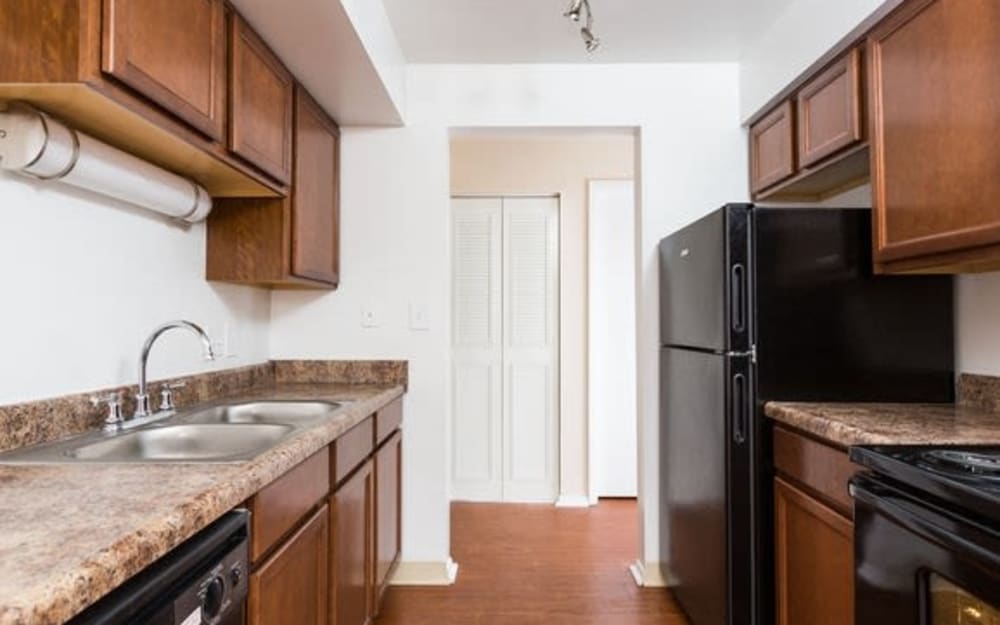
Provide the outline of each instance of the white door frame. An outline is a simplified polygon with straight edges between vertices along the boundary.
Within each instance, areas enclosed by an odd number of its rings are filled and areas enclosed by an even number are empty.
[[[587,250],[588,267],[587,274],[588,302],[587,317],[588,321],[587,411],[587,431],[588,445],[587,468],[588,497],[590,505],[597,505],[600,493],[596,467],[600,452],[596,412],[592,405],[591,371],[592,355],[590,348],[590,323],[592,316],[590,294],[590,282],[591,270],[589,266],[593,232],[590,220],[594,183],[609,182],[627,182],[631,184],[633,193],[633,206],[629,207],[629,215],[632,219],[632,233],[635,238],[638,226],[638,215],[636,210],[637,196],[636,190],[637,178],[628,179],[620,178],[588,178],[587,207],[588,231]],[[639,479],[641,467],[640,427],[638,409],[638,390],[634,385],[632,389],[635,402],[633,402],[636,438],[635,459],[633,468],[636,472],[636,500],[640,499]],[[636,263],[632,262],[632,283],[634,286],[637,275]],[[638,328],[637,322],[630,340],[637,344]],[[638,315],[638,301],[636,297],[633,302],[633,314]],[[633,256],[638,255],[638,240],[633,247]],[[637,362],[634,357],[631,365],[636,366]]]

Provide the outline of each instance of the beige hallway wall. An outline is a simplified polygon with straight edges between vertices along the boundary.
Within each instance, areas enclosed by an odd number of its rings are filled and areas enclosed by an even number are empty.
[[[502,132],[486,134],[457,134],[451,138],[450,185],[452,194],[489,194],[498,195],[559,193],[560,198],[560,500],[564,503],[585,505],[588,495],[587,454],[587,223],[588,181],[592,179],[635,179],[635,137],[631,131],[544,131]]]

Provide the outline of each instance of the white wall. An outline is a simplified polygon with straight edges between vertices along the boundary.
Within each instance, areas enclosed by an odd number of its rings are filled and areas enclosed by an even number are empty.
[[[150,379],[266,361],[269,294],[263,290],[207,283],[204,278],[205,256],[204,225],[185,230],[143,210],[55,183],[42,183],[3,172],[0,176],[0,265],[3,269],[4,298],[0,316],[0,405],[137,382],[136,361],[143,338],[158,324],[176,318],[186,318],[202,324],[219,340],[228,323],[236,356],[208,364],[201,360],[201,348],[194,337],[183,332],[165,336],[150,359]]]
[[[746,120],[782,89],[883,4],[883,0],[797,0],[790,4],[771,25],[759,31],[744,48],[740,63],[741,119]]]
[[[958,372],[1000,376],[1000,272],[959,276],[956,283],[956,368]]]
[[[644,478],[640,487],[645,531],[644,560],[658,561],[657,518],[657,287],[655,246],[662,236],[724,203],[746,197],[745,142],[739,123],[737,65],[677,65],[561,66],[410,66],[407,81],[408,127],[400,129],[345,129],[343,149],[343,287],[334,295],[276,293],[273,298],[271,343],[273,356],[403,357],[411,360],[411,386],[406,401],[405,484],[403,558],[407,561],[444,561],[448,556],[449,516],[447,490],[448,408],[448,140],[450,127],[587,127],[638,127],[642,146],[639,151],[641,204],[638,246],[639,410],[644,446],[640,452]],[[429,332],[407,330],[407,304],[412,299],[427,307],[432,324]],[[362,329],[359,314],[365,305],[376,310],[382,327]]]

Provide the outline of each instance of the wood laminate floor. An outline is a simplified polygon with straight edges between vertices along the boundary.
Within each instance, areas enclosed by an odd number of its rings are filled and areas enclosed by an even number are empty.
[[[637,552],[638,524],[636,502],[628,500],[603,500],[598,506],[584,509],[558,508],[548,505],[480,504],[452,504],[452,554],[460,567],[456,585],[448,587],[389,587],[378,625],[689,625],[666,588],[637,588],[627,569]]]

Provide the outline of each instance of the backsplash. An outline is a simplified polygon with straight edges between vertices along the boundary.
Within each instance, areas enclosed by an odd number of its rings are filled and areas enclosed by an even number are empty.
[[[958,402],[966,406],[975,408],[990,412],[1000,412],[1000,377],[984,375],[963,373],[959,377],[957,389]]]
[[[153,405],[158,404],[160,387],[166,383],[185,383],[173,393],[178,406],[190,406],[254,389],[279,384],[314,383],[367,384],[386,384],[408,386],[408,363],[404,361],[312,361],[282,360],[225,370],[204,373],[158,381],[150,384]],[[123,400],[122,408],[125,415],[131,415],[134,410],[135,384],[0,407],[0,451],[8,450],[60,439],[100,428],[103,424],[107,408],[91,404],[91,396],[120,392]]]
[[[276,360],[272,362],[275,383],[321,383],[333,381],[351,384],[398,384],[406,387],[408,383],[408,361],[367,360],[363,361],[306,360]]]

